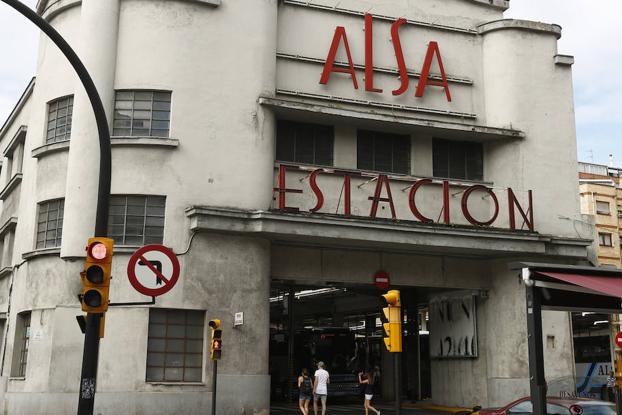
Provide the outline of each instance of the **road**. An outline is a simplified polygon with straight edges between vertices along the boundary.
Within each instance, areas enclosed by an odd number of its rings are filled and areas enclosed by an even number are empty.
[[[327,409],[327,415],[331,415],[335,414],[342,415],[359,415],[364,414],[362,402],[357,404],[343,404],[337,403],[333,405],[329,403]],[[293,404],[289,405],[285,404],[273,404],[271,407],[270,414],[277,415],[291,415],[302,414],[298,408],[297,405]],[[447,415],[447,413],[416,408],[402,408],[402,415]],[[395,413],[393,405],[387,404],[374,404],[375,408],[381,411],[382,415],[394,415]],[[310,404],[310,415],[313,415],[313,411],[312,404]],[[321,415],[321,406],[318,406],[318,415]],[[371,410],[369,415],[375,415]]]

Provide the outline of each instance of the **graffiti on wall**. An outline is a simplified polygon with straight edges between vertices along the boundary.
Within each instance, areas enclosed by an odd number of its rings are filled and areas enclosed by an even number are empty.
[[[475,297],[470,294],[462,296],[443,296],[433,297],[429,302],[430,320],[430,355],[434,358],[472,358],[478,356],[477,341],[477,326]]]

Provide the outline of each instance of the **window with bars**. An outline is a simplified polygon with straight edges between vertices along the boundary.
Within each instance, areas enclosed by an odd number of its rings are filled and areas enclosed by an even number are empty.
[[[149,318],[147,361],[146,382],[202,382],[203,369],[204,312],[199,311],[151,308]]]
[[[280,120],[277,125],[277,144],[276,159],[279,161],[328,166],[333,166],[333,160],[334,130],[332,126]]]
[[[65,141],[70,139],[73,107],[73,95],[71,96],[64,97],[48,102],[48,116],[46,142],[48,144],[61,141]]]
[[[380,172],[403,174],[410,174],[410,136],[406,135],[393,134],[374,131],[362,130],[357,131],[357,167],[361,170],[370,170]]]
[[[114,116],[113,125],[113,136],[169,137],[171,108],[171,92],[138,90],[134,91],[125,90],[121,91],[116,91]]]
[[[110,199],[108,230],[108,237],[115,240],[115,244],[122,245],[143,245],[153,243],[163,243],[165,212],[165,206],[166,198],[162,196],[118,195],[112,195]]]
[[[27,360],[29,347],[30,334],[31,312],[22,312],[17,315],[16,320],[15,341],[13,351],[13,358],[11,370],[11,377],[25,377],[26,373]]]
[[[37,231],[36,248],[38,249],[52,247],[57,247],[61,245],[64,207],[64,199],[57,199],[39,203]]]
[[[483,143],[457,141],[438,139],[433,139],[433,175],[436,177],[483,181]]]

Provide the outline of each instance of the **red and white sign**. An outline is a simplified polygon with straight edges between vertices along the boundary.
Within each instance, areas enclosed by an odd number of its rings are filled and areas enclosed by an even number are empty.
[[[180,270],[180,265],[176,256],[172,250],[162,245],[147,245],[137,250],[129,259],[127,271],[129,280],[133,287],[139,292],[148,296],[157,296],[162,295],[171,290],[179,278]]]
[[[388,273],[383,271],[379,271],[375,274],[374,279],[375,286],[379,289],[384,290],[385,290],[389,289],[390,285],[390,278]]]
[[[620,348],[622,348],[622,332],[619,332],[615,337],[615,344]]]

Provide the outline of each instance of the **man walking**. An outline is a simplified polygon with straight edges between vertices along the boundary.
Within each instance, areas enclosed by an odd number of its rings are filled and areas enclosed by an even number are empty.
[[[329,374],[324,368],[324,363],[321,361],[317,363],[317,369],[314,375],[315,379],[314,386],[314,394],[313,401],[314,415],[317,415],[318,407],[318,400],[321,400],[322,406],[322,415],[326,415],[327,397],[327,385],[330,381],[329,380]]]

